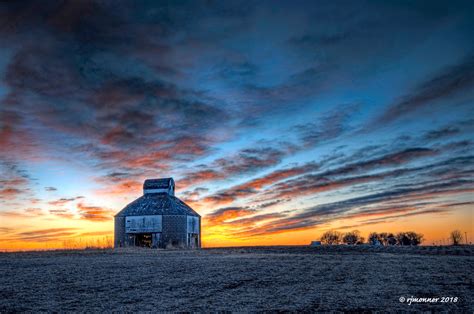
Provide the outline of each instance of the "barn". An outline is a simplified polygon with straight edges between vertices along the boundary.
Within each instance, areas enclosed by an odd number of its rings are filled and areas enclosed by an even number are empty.
[[[156,248],[168,248],[172,247],[187,248],[201,248],[201,216],[186,204],[175,196],[175,184],[173,178],[162,178],[160,179],[146,179],[143,186],[143,195],[128,205],[115,215],[114,242],[114,247],[127,247],[134,246]]]

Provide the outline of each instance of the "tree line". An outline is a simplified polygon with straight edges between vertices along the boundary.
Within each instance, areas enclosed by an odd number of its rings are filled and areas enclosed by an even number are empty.
[[[419,245],[423,242],[424,238],[423,234],[417,233],[412,231],[395,233],[382,232],[380,233],[374,232],[370,233],[365,243],[365,238],[361,236],[359,231],[356,230],[345,233],[331,230],[326,232],[321,236],[320,240],[322,244],[333,245],[342,244],[355,245],[367,243],[374,245],[378,245],[389,246],[393,245],[410,246],[415,246]],[[461,245],[463,238],[461,231],[455,230],[450,233],[450,240],[452,245]],[[467,235],[465,241],[467,245]]]
[[[320,239],[322,244],[335,245],[340,244],[357,245],[366,243],[374,245],[382,245],[386,246],[393,245],[412,246],[421,244],[423,240],[423,235],[412,231],[395,233],[397,234],[384,232],[380,233],[374,232],[370,233],[365,243],[365,238],[361,236],[359,231],[356,230],[345,233],[331,230],[325,232]]]

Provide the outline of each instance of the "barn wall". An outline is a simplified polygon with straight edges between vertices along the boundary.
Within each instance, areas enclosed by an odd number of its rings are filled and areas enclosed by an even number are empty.
[[[193,216],[189,216],[188,214],[187,219],[187,233],[199,233],[200,225],[199,221],[199,217]]]
[[[165,248],[170,246],[177,247],[185,247],[187,238],[187,215],[167,215],[163,216],[162,225],[163,230],[161,242],[160,246]]]
[[[190,216],[182,215],[165,215],[161,217],[161,227],[162,231],[158,238],[155,234],[153,246],[157,246],[161,248],[172,247],[187,247],[187,238],[189,225],[188,219],[189,221]],[[116,248],[120,247],[133,246],[135,245],[135,233],[126,233],[126,217],[114,217],[114,247]],[[198,233],[199,235],[198,247],[201,247],[201,218],[197,216],[198,224],[193,231]]]
[[[114,248],[126,246],[126,242],[125,235],[126,237],[125,230],[125,217],[115,217],[114,220]]]
[[[142,216],[125,216],[125,233],[153,233],[162,232],[162,215],[144,215]]]

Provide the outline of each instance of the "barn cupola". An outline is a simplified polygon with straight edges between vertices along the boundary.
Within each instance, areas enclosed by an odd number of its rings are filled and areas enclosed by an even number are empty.
[[[144,190],[144,194],[155,194],[162,193],[167,194],[173,196],[175,195],[175,184],[173,178],[162,178],[160,179],[149,179],[145,180],[143,188]]]

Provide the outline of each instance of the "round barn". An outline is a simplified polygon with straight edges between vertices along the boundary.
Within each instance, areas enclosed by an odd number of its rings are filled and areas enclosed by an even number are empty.
[[[129,204],[123,209],[115,215],[115,234],[114,247],[122,247],[137,246],[141,247],[162,248],[176,247],[185,248],[201,248],[201,216],[174,195],[175,185],[173,178],[163,178],[161,179],[147,179],[144,183],[144,195]]]

